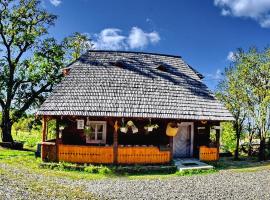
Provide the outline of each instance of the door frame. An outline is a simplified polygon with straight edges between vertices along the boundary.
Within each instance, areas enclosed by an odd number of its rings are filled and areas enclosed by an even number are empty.
[[[194,141],[194,122],[181,122],[179,126],[181,131],[181,126],[190,126],[191,130],[190,131],[190,157],[193,157]],[[173,144],[175,140],[174,139],[173,137]],[[174,150],[173,151],[174,153]]]

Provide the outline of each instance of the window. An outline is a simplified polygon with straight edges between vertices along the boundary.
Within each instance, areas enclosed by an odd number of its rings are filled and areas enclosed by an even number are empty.
[[[90,127],[91,133],[92,134],[86,135],[86,143],[106,143],[106,121],[88,121],[87,124]]]
[[[84,129],[84,120],[77,120],[77,129],[82,129],[80,130]]]

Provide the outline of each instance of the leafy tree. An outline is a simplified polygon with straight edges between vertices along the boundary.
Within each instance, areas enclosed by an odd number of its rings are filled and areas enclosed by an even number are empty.
[[[246,118],[246,114],[247,114],[244,106],[244,102],[241,100],[244,98],[243,93],[243,84],[246,84],[240,79],[240,75],[237,68],[235,66],[231,66],[231,67],[225,69],[225,78],[219,83],[217,92],[216,93],[217,98],[224,103],[228,110],[231,112],[235,119],[235,121],[233,121],[233,125],[235,132],[234,131],[236,140],[234,157],[236,160],[239,159],[239,145],[242,131],[244,126],[244,122]]]
[[[247,123],[247,130],[252,131],[249,136],[253,137],[255,133],[258,133],[261,142],[260,145],[259,160],[265,160],[265,142],[270,126],[270,48],[267,48],[262,51],[258,51],[256,48],[252,48],[246,52],[239,50],[235,55],[235,60],[230,67],[225,70],[225,79],[221,81],[218,88],[217,97],[224,102],[227,108],[231,111],[235,118],[234,127],[235,128],[237,141],[236,146],[235,158],[238,158],[238,147],[241,134],[245,123]],[[251,137],[250,141],[252,141]]]
[[[53,86],[60,81],[62,77],[61,68],[67,63],[71,61],[67,58],[76,57],[85,50],[85,46],[81,47],[82,40],[88,40],[80,34],[76,34],[73,38],[66,39],[62,42],[58,43],[54,38],[44,38],[48,32],[48,28],[53,25],[56,19],[55,15],[49,13],[40,6],[40,1],[36,0],[7,0],[5,1],[0,1],[0,91],[0,104],[2,112],[1,126],[2,134],[2,140],[6,142],[13,142],[11,131],[12,124],[22,117],[27,110],[35,108],[40,105],[52,90]],[[65,45],[68,40],[72,47]],[[70,52],[73,56],[68,56]],[[74,40],[79,42],[71,42]]]
[[[235,151],[236,143],[236,134],[234,128],[234,126],[232,122],[223,122],[222,124],[221,122],[222,130],[221,141],[222,145],[226,151],[233,152]]]
[[[266,160],[265,153],[265,143],[268,131],[270,127],[270,48],[267,48],[260,52],[256,48],[252,48],[247,52],[239,51],[238,56],[239,60],[238,67],[240,75],[245,82],[244,87],[244,102],[249,115],[252,119],[259,134],[260,140],[260,145],[259,160]]]
[[[66,59],[69,60],[74,61],[80,57],[83,53],[92,48],[93,45],[92,44],[90,39],[87,34],[83,34],[76,32],[70,36],[66,37],[63,42],[63,44],[65,47],[65,49],[69,50],[68,56],[69,55],[70,57]]]

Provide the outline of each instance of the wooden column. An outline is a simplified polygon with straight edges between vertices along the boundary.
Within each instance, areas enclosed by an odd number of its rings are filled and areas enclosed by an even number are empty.
[[[216,146],[218,154],[218,158],[219,158],[220,144],[220,129],[216,129],[216,142],[217,148]]]
[[[46,155],[45,148],[43,143],[46,141],[47,125],[47,120],[46,116],[43,116],[42,119],[42,141],[41,148],[42,146],[41,151],[41,157],[44,162]]]
[[[173,137],[169,137],[169,141],[170,151],[170,161],[174,160],[173,159]]]
[[[113,141],[113,158],[114,164],[117,164],[118,162],[118,131],[119,127],[118,122],[116,119],[114,126],[114,130]]]
[[[56,151],[55,149],[56,156],[56,160],[58,163],[59,159],[59,154],[58,156],[59,148],[59,141],[60,143],[59,134],[59,120],[57,117],[56,122],[56,131],[55,129],[56,133],[56,139],[55,143],[56,147],[55,145]]]

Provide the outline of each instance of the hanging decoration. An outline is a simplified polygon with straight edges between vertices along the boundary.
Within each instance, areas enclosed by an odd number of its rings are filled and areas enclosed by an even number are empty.
[[[120,129],[121,132],[123,133],[127,133],[128,129],[127,125],[125,125],[124,120],[124,118],[122,118],[122,123]]]
[[[179,127],[178,124],[170,122],[171,123],[168,123],[166,130],[166,135],[169,136],[173,137],[176,136],[178,131],[179,131]]]
[[[138,129],[132,121],[131,120],[127,122],[127,125],[130,129],[131,127],[132,133],[136,134],[134,133],[138,133]]]
[[[144,125],[144,129],[148,132],[146,133],[153,131],[153,129],[155,129],[159,128],[158,124],[152,124],[151,121],[151,117],[149,120],[149,124],[145,126]]]
[[[130,129],[131,129],[133,134],[138,133],[138,129],[133,122],[134,121],[129,120],[126,125],[124,122],[124,118],[122,118],[122,124],[120,128],[120,131],[123,133],[127,133],[129,128]]]

